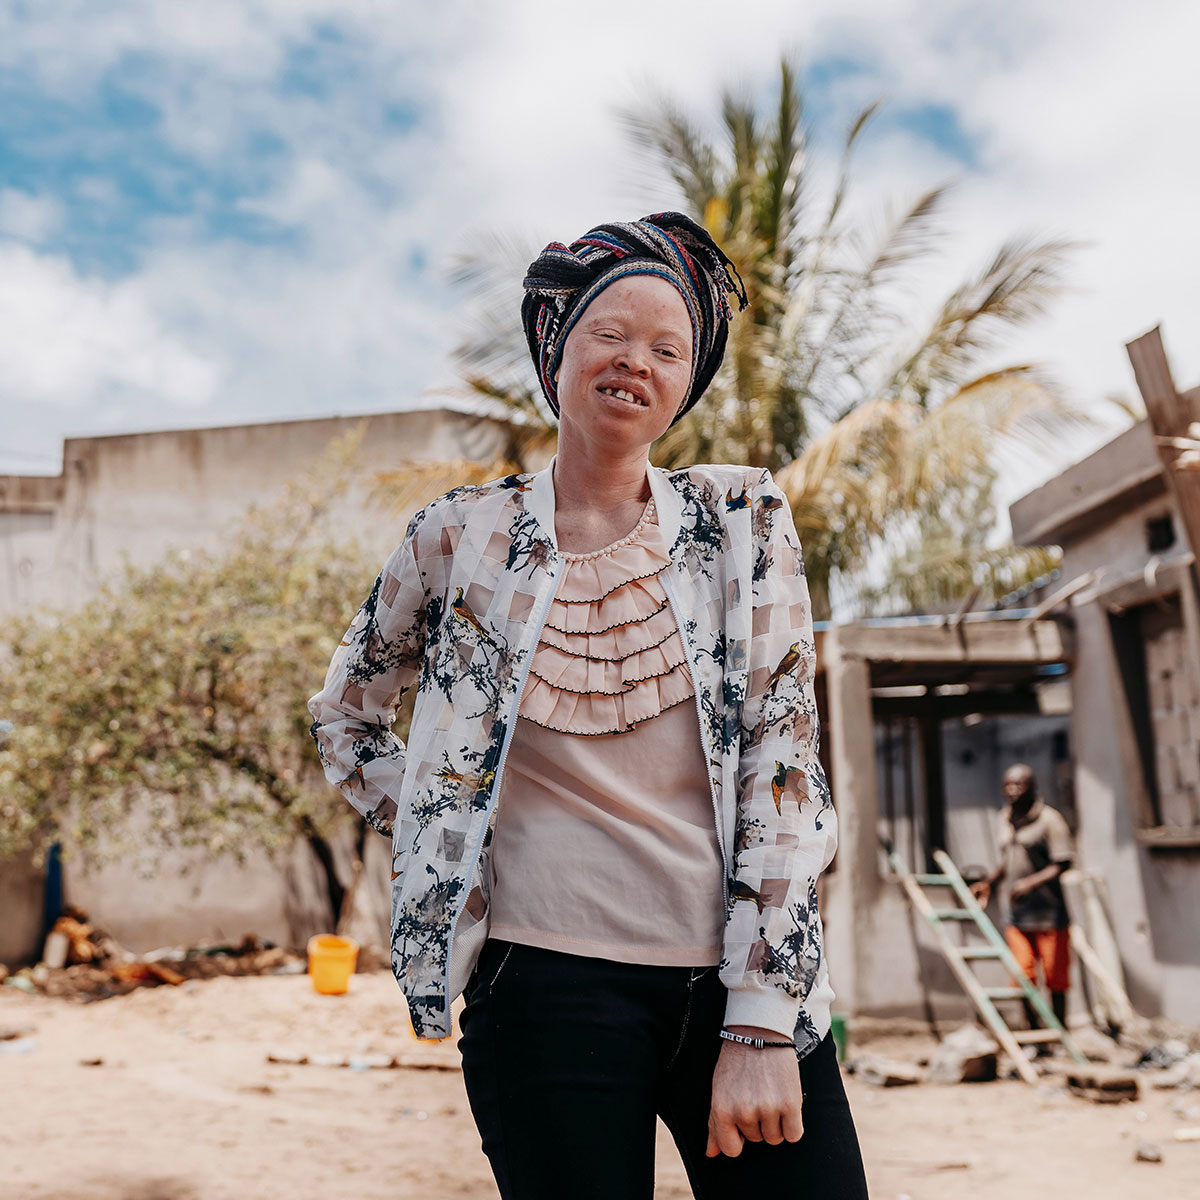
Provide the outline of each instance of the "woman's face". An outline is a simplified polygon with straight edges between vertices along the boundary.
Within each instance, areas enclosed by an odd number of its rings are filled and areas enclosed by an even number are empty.
[[[644,450],[669,428],[685,398],[691,378],[692,334],[688,309],[675,287],[664,279],[637,274],[617,280],[592,301],[566,339],[557,379],[561,437],[581,440],[585,449],[602,452]]]

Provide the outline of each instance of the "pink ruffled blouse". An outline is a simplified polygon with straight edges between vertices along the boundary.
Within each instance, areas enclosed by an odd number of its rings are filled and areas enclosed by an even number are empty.
[[[625,538],[604,549],[587,554],[563,554],[564,567],[539,645],[534,654],[519,716],[549,729],[583,736],[624,732],[695,695],[679,633],[660,576],[671,560],[651,500],[634,530]]]
[[[711,965],[719,960],[723,918],[722,869],[710,789],[683,644],[660,575],[671,559],[651,501],[633,532],[613,545],[589,554],[566,554],[555,597],[531,666],[508,759],[493,845],[492,936],[587,956],[664,965]]]

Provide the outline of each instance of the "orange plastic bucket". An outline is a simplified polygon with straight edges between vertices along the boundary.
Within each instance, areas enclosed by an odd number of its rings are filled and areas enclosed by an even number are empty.
[[[307,948],[309,973],[315,990],[323,994],[343,994],[347,992],[350,976],[354,973],[359,947],[354,940],[331,935],[316,935],[309,940]]]

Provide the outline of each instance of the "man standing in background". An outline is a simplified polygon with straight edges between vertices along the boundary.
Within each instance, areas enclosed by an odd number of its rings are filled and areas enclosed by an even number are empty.
[[[1072,837],[1065,819],[1038,795],[1034,773],[1027,764],[1013,764],[1004,773],[1003,786],[1006,803],[998,822],[999,865],[990,877],[971,886],[978,903],[986,907],[994,887],[1003,879],[1009,879],[1010,922],[1004,936],[1015,958],[1031,982],[1037,985],[1037,963],[1041,964],[1055,1015],[1064,1026],[1070,965],[1068,915],[1060,877],[1071,865],[1074,854]],[[1030,1002],[1023,1001],[1030,1029],[1040,1025]]]

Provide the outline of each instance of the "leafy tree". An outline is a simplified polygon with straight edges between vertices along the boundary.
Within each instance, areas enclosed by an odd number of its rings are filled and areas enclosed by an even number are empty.
[[[346,488],[348,462],[361,434],[342,439],[274,504],[250,513],[219,551],[178,551],[150,567],[128,567],[77,612],[18,618],[0,662],[0,695],[12,729],[0,748],[0,857],[57,842],[87,860],[127,852],[135,835],[151,847],[197,846],[243,858],[253,850],[305,839],[321,865],[335,922],[345,898],[329,837],[351,811],[323,781],[311,742],[305,698],[316,689],[356,599],[367,593],[376,565],[352,545],[324,537],[321,519],[330,502]]]
[[[882,607],[935,603],[977,586],[994,595],[1046,570],[1053,552],[987,545],[994,529],[995,447],[1007,438],[1042,452],[1084,422],[1029,363],[981,371],[1005,332],[1040,315],[1058,289],[1068,243],[1010,240],[974,276],[952,291],[923,329],[911,316],[912,275],[935,250],[944,189],[932,188],[872,234],[846,216],[853,155],[876,109],[867,107],[852,124],[831,194],[818,200],[795,69],[784,61],[772,112],[729,91],[722,96],[722,137],[714,142],[701,123],[666,98],[623,115],[633,142],[650,174],[674,187],[679,206],[702,221],[735,262],[747,287],[749,307],[733,324],[725,363],[704,400],[656,446],[655,459],[666,467],[700,461],[736,461],[771,467],[788,495],[802,536],[817,616],[829,616],[835,577],[848,598]],[[456,277],[478,295],[474,329],[458,353],[464,379],[471,392],[506,404],[534,429],[550,425],[518,328],[516,283],[533,253],[497,236],[463,260]]]

